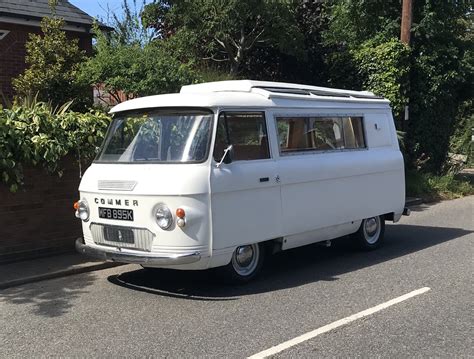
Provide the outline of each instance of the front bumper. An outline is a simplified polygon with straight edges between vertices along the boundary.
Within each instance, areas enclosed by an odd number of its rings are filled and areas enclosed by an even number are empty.
[[[85,255],[106,261],[110,261],[155,266],[160,266],[181,265],[194,263],[200,260],[201,256],[200,252],[195,252],[175,254],[170,254],[165,256],[161,255],[143,254],[137,254],[126,252],[121,252],[115,248],[105,249],[92,247],[85,244],[83,238],[78,238],[75,243],[76,250],[80,253]]]

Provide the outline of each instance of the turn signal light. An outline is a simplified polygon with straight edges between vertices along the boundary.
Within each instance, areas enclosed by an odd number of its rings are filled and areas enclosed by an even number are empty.
[[[79,203],[77,200],[75,203],[74,201],[73,208],[76,210],[80,209],[79,208]]]
[[[178,219],[177,220],[176,222],[178,227],[184,227],[186,224],[185,212],[184,209],[180,208],[179,207],[176,211],[176,215]]]
[[[185,217],[185,213],[184,209],[180,208],[179,207],[176,211],[176,216],[179,218],[183,218]]]

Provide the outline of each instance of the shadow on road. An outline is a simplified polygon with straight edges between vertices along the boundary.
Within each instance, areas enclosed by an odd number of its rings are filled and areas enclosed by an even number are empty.
[[[311,282],[324,281],[335,281],[342,274],[374,265],[400,257],[449,241],[457,239],[472,232],[463,229],[406,225],[387,225],[384,247],[372,252],[362,252],[355,250],[353,241],[348,236],[334,241],[333,246],[329,248],[313,245],[279,253],[269,258],[260,277],[254,282],[241,286],[222,285],[216,278],[212,270],[204,271],[140,270],[123,273],[117,276],[112,276],[108,278],[111,283],[132,289],[158,295],[195,300],[236,300],[245,295],[261,293],[301,286]]]
[[[85,288],[93,284],[95,276],[93,273],[83,273],[79,278],[71,277],[63,278],[31,284],[18,286],[0,291],[0,303],[3,301],[18,305],[24,305],[31,306],[31,310],[34,314],[47,317],[58,317],[72,310],[74,306],[74,300],[87,292]]]
[[[439,201],[432,201],[428,203],[423,203],[418,205],[412,206],[409,207],[412,212],[423,212],[428,210],[433,206],[437,205],[438,204],[442,202],[438,200]]]

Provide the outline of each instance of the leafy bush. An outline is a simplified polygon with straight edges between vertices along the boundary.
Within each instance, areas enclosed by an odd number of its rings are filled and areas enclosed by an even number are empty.
[[[467,100],[471,99],[474,80],[474,66],[472,30],[472,13],[468,2],[445,2],[423,1],[416,4],[414,14],[417,19],[412,29],[413,36],[412,47],[412,65],[410,79],[410,119],[407,124],[406,131],[414,152],[426,154],[428,160],[425,166],[425,170],[441,174],[449,149],[450,137],[454,132],[462,105]]]
[[[77,82],[77,73],[79,64],[85,60],[85,52],[80,50],[78,44],[78,39],[69,39],[62,29],[65,24],[62,19],[55,17],[47,17],[42,19],[41,26],[42,35],[30,34],[29,40],[26,45],[26,62],[28,66],[25,71],[12,81],[16,93],[21,97],[32,96],[36,94],[41,101],[51,102],[56,106],[74,99],[74,107],[82,110],[91,103],[92,95],[91,90],[87,82]]]
[[[474,100],[469,100],[461,108],[459,116],[457,120],[455,131],[450,140],[450,152],[452,153],[466,156],[466,165],[470,167],[474,167],[474,151],[472,137],[474,134]]]
[[[409,47],[401,43],[398,39],[393,38],[388,41],[380,43],[372,39],[363,43],[361,47],[353,50],[353,54],[363,79],[363,88],[372,91],[376,94],[384,97],[390,100],[395,117],[400,117],[408,103],[407,88],[409,69],[409,59],[410,51]]]
[[[34,100],[21,103],[16,103],[10,108],[0,108],[0,161],[1,181],[10,187],[11,192],[15,192],[23,182],[23,166],[28,165],[41,165],[50,172],[61,174],[58,164],[59,160],[69,154],[74,154],[84,159],[91,159],[94,155],[96,146],[100,145],[110,120],[108,115],[98,110],[85,113],[78,113],[69,110],[71,102],[55,110],[49,103]]]
[[[413,170],[408,170],[406,173],[406,190],[407,196],[420,197],[427,201],[446,199],[452,199],[474,194],[474,186],[467,180],[463,180],[458,178],[452,174],[440,176],[420,172]]]

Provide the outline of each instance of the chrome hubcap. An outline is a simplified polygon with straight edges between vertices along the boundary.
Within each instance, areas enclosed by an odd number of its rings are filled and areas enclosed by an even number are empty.
[[[377,222],[375,218],[369,218],[371,219],[367,219],[365,223],[365,227],[366,233],[370,236],[374,235],[377,230]]]
[[[239,265],[243,267],[245,267],[249,265],[252,260],[253,256],[253,250],[251,246],[242,246],[237,248],[236,253],[236,260]]]
[[[257,244],[252,244],[238,247],[235,251],[232,258],[232,265],[234,269],[238,274],[243,276],[250,275],[256,268],[258,264],[259,254],[259,248]]]
[[[366,239],[366,240],[369,244],[373,244],[377,242],[379,238],[380,232],[380,217],[371,217],[373,218],[369,218],[364,221],[364,235]]]

